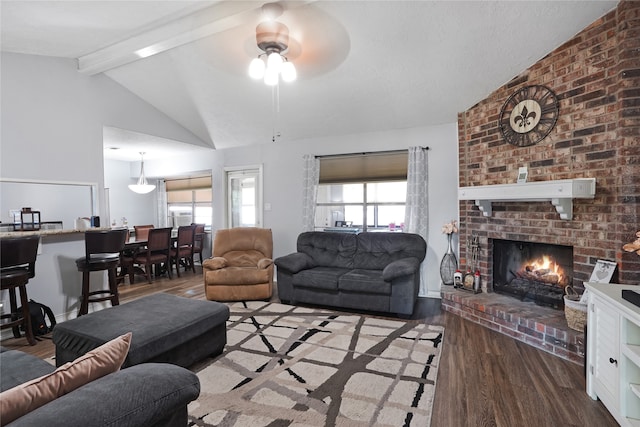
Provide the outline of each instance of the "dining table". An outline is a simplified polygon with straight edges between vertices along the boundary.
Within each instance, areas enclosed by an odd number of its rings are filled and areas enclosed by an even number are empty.
[[[147,243],[147,239],[136,239],[134,235],[128,239],[125,243],[124,249],[121,253],[121,257],[126,257],[130,258],[135,257],[140,250],[145,248]],[[117,276],[118,283],[123,283],[125,278],[129,275],[128,266],[122,266]],[[139,266],[133,265],[134,275],[146,275],[145,271],[141,268]],[[172,248],[177,241],[177,232],[172,230],[171,241],[171,246]],[[162,266],[156,265],[153,270],[160,271]]]

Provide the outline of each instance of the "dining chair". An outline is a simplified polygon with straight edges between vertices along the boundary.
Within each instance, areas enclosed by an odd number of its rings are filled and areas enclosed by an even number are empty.
[[[197,253],[201,266],[203,261],[202,254],[205,234],[204,232],[205,228],[205,224],[192,223],[191,225],[195,226],[194,235],[193,256],[194,261]]]
[[[182,226],[178,227],[176,246],[171,248],[171,266],[175,264],[178,277],[180,277],[180,270],[181,260],[186,272],[190,267],[195,274],[194,257],[194,244],[195,226],[191,225],[187,226]]]
[[[0,275],[1,290],[9,290],[10,308],[10,313],[2,314],[0,318],[10,320],[2,324],[2,330],[11,326],[15,338],[21,338],[19,326],[24,327],[27,340],[30,346],[36,344],[31,323],[26,286],[30,278],[35,277],[35,265],[40,236],[25,236],[27,237],[6,238],[0,239],[0,252],[1,266]],[[16,289],[20,292],[21,313],[18,312],[16,297]]]
[[[172,227],[154,228],[148,230],[148,236],[146,246],[137,253],[134,258],[134,263],[140,266],[144,266],[144,271],[149,283],[153,283],[151,277],[153,268],[155,264],[155,276],[159,275],[161,269],[165,269],[170,279],[172,279],[171,265],[170,262],[171,238]]]
[[[142,225],[134,226],[134,231],[135,239],[138,241],[146,241],[148,238],[149,230],[153,229],[155,225],[149,224],[151,225]]]
[[[127,233],[127,229],[115,229],[111,230],[85,231],[85,256],[80,258],[76,259],[76,265],[79,271],[83,273],[82,286],[82,292],[78,316],[87,314],[89,303],[93,303],[105,301],[110,301],[113,307],[119,305],[119,299],[117,281],[117,271],[120,261],[120,254],[124,248]],[[104,271],[106,270],[108,274],[108,289],[97,290],[93,291],[90,290],[90,273],[97,271]]]

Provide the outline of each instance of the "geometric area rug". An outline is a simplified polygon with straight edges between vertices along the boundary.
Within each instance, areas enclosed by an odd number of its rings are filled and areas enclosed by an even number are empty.
[[[443,327],[412,322],[273,303],[255,301],[229,304],[231,312],[227,327],[227,344],[222,354],[216,358],[206,360],[191,368],[199,377],[201,384],[200,397],[188,405],[189,426],[252,427],[355,426],[430,426],[438,367],[443,339]]]

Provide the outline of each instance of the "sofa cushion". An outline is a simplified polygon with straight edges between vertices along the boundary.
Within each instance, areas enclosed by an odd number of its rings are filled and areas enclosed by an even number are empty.
[[[381,270],[374,270],[354,269],[341,276],[338,282],[338,290],[343,291],[355,292],[371,294],[391,295],[391,283],[383,281]]]
[[[0,391],[4,391],[34,379],[50,373],[55,370],[56,367],[39,358],[24,352],[16,350],[7,350],[0,353]]]
[[[307,270],[304,270],[298,273],[293,276],[293,285],[302,287],[337,291],[339,277],[351,270],[343,268],[318,267]]]
[[[170,427],[187,425],[187,404],[197,398],[200,392],[200,385],[197,375],[185,368],[165,363],[146,363],[127,368],[98,379],[31,412],[13,422],[10,427],[31,427],[35,426],[62,427],[78,426],[87,427],[124,427],[157,426]]]
[[[250,250],[235,251],[231,251],[224,254],[223,258],[227,260],[228,266],[233,267],[255,267],[261,259],[265,258],[265,255],[261,252],[254,250],[248,249]]]
[[[271,271],[267,269],[259,269],[255,266],[251,267],[229,267],[217,270],[209,270],[204,272],[205,278],[205,282],[209,286],[214,286],[218,284],[226,286],[233,285],[243,285],[247,284],[251,285],[256,284],[269,283],[271,276]]]
[[[321,232],[306,232],[298,235],[297,246],[297,251],[308,255],[314,262],[314,264],[318,266],[344,268],[353,269],[353,258],[356,251],[356,235],[343,233]]]
[[[110,341],[79,358],[60,367],[53,372],[0,393],[0,415],[4,425],[94,380],[119,370],[127,355],[131,339],[131,332]]]
[[[426,244],[424,240],[420,235],[409,233],[379,232],[373,233],[362,233],[357,235],[357,249],[354,259],[354,268],[371,270],[382,269],[392,262],[398,260],[412,257],[417,258],[421,263],[424,258],[426,253]]]

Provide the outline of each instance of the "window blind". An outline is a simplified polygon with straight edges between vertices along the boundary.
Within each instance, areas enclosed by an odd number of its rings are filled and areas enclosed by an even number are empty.
[[[407,150],[388,152],[354,154],[319,157],[320,165],[320,170],[319,183],[324,184],[359,182],[371,182],[401,180],[407,180],[408,151]]]
[[[175,191],[194,190],[207,189],[211,189],[212,185],[212,181],[211,174],[207,176],[193,177],[170,179],[165,179],[166,189],[167,192]]]

